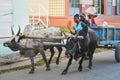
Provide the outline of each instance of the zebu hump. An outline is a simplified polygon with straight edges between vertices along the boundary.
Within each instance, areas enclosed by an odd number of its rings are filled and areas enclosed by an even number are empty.
[[[49,28],[37,30],[33,30],[31,35],[36,36],[61,36],[61,32],[60,28],[57,28],[51,27]]]
[[[42,28],[37,29],[33,28],[36,26],[28,25],[27,25],[24,30],[23,33],[23,35],[32,36],[38,37],[45,36],[49,36],[47,37],[54,36],[61,36],[62,34],[61,33],[61,29],[60,28],[52,27],[44,28],[46,29]],[[34,45],[38,45],[36,44],[43,42],[41,41],[45,42],[47,41],[48,42],[59,42],[62,40],[58,40],[48,39],[50,40],[46,39],[23,39],[23,41],[22,39],[20,43],[22,47],[23,46],[32,47]],[[39,25],[38,27],[40,27]]]
[[[90,39],[90,41],[95,42],[99,41],[98,40],[98,38],[95,31],[93,29],[89,29],[88,31]]]
[[[35,26],[33,25],[28,25],[26,26],[25,27],[25,28],[23,32],[24,35],[36,36],[40,37],[38,36],[61,36],[61,29],[56,27],[54,27],[42,28],[41,27],[41,26],[36,26],[39,27],[41,28],[38,28],[40,29],[35,29]]]

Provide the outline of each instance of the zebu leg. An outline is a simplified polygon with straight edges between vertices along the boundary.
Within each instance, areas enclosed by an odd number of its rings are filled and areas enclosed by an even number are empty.
[[[31,63],[31,69],[29,73],[34,73],[35,68],[33,67],[35,66],[34,63],[34,57],[30,57]]]
[[[89,55],[89,63],[88,68],[91,69],[92,67],[92,62],[93,56],[95,49],[96,48],[92,48]]]
[[[73,56],[71,54],[67,65],[67,66],[63,72],[62,71],[62,75],[68,74],[67,73],[68,69],[70,66],[72,62],[73,58]]]
[[[50,69],[49,65],[47,61],[45,53],[44,54],[44,49],[39,49],[44,61],[46,65],[46,71],[49,71]]]
[[[59,63],[59,59],[62,51],[62,47],[55,47],[57,48],[59,53],[57,58],[56,62],[57,66]]]
[[[85,53],[82,53],[82,57],[80,61],[79,60],[79,64],[78,71],[82,71],[82,65],[85,55]]]
[[[50,58],[48,62],[48,64],[50,64],[55,52],[53,47],[51,47],[50,50],[51,54]]]

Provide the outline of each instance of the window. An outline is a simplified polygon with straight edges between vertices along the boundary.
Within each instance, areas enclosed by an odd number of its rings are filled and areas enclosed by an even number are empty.
[[[92,0],[94,1],[94,5],[96,8],[98,12],[98,14],[104,14],[104,0]]]
[[[108,0],[107,8],[108,6],[107,11],[107,15],[112,15],[112,1],[114,0]]]
[[[52,16],[64,16],[65,14],[64,15],[65,11],[65,0],[49,0],[49,15]]]
[[[79,14],[80,12],[80,0],[69,0],[69,15],[72,16],[76,14]]]
[[[120,15],[120,0],[117,0],[117,14]]]

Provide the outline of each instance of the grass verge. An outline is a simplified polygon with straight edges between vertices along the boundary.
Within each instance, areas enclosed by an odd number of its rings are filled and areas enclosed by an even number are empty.
[[[9,69],[3,70],[0,71],[0,75],[1,74],[8,72],[16,71],[26,69],[31,68],[31,66],[29,65],[24,65],[26,66],[22,66]],[[35,67],[44,65],[45,64],[43,59],[39,60],[35,62]],[[57,58],[56,57],[52,59],[51,63],[55,63]],[[61,58],[60,57],[60,59],[61,59]]]
[[[112,49],[110,48],[96,48],[95,53],[103,52],[104,51]]]

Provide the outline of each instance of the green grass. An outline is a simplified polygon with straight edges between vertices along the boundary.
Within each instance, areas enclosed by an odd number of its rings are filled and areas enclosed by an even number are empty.
[[[0,71],[0,75],[1,74],[8,72],[20,70],[30,68],[30,65],[26,65],[26,66],[17,67],[9,69],[3,70]]]
[[[6,73],[4,72],[8,72],[20,70],[27,69],[31,67],[30,65],[24,65],[26,66],[22,66],[9,69],[5,70],[1,70],[0,73],[1,74]],[[44,64],[44,62],[42,58],[41,60],[40,60],[36,62],[35,61],[35,66],[40,66]]]
[[[96,48],[95,53],[104,52],[102,51],[111,50],[108,48]]]
[[[0,66],[9,65],[9,64],[13,64],[15,62],[2,62],[1,64],[0,62]]]
[[[62,26],[61,31],[65,33],[70,33],[70,30],[68,28],[64,27],[63,28]]]

